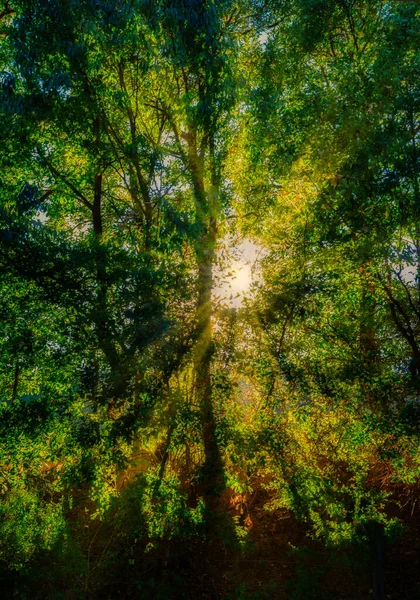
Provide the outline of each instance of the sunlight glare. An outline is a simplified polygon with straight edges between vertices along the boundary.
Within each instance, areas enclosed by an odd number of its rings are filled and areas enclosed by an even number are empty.
[[[217,298],[224,304],[232,308],[238,308],[242,306],[243,299],[250,291],[255,278],[255,269],[259,248],[249,240],[243,240],[241,243],[233,247],[234,257],[224,271],[217,274],[221,277],[216,284],[213,291]]]

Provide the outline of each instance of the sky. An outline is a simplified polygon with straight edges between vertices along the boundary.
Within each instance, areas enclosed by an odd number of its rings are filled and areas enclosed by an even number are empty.
[[[255,282],[258,276],[258,261],[262,250],[259,246],[247,239],[243,240],[238,243],[231,238],[227,237],[224,241],[223,252],[227,254],[226,266],[223,268],[218,268],[215,273],[215,277],[216,283],[213,288],[213,295],[222,303],[231,307],[239,308],[242,305],[244,297],[250,292],[250,288],[253,282]]]

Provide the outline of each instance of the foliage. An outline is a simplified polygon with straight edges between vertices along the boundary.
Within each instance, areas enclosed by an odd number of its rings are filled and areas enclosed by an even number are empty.
[[[293,515],[317,547],[370,549],[374,530],[394,539],[416,507],[419,480],[420,298],[419,7],[413,2],[294,0],[289,2],[208,0],[10,1],[0,3],[0,273],[0,558],[6,582],[26,581],[28,593],[40,584],[46,597],[57,597],[76,573],[73,591],[83,597],[116,597],[120,580],[127,582],[127,596],[190,597],[182,577],[199,579],[185,548],[219,545],[243,556],[257,548],[253,519],[280,521]],[[240,308],[224,307],[214,299],[215,281],[223,267],[220,248],[237,235],[254,242],[262,249],[255,286]],[[224,596],[263,598],[277,593],[277,580],[258,590],[247,583],[230,582]],[[299,574],[290,598],[309,597],[322,571]]]

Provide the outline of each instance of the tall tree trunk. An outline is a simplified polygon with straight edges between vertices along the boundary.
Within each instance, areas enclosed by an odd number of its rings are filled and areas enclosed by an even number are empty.
[[[96,273],[98,288],[96,303],[96,326],[98,343],[108,362],[111,370],[111,388],[108,395],[114,400],[124,394],[128,385],[128,376],[115,345],[110,328],[110,320],[108,310],[108,286],[106,270],[106,254],[102,244],[103,228],[102,208],[103,192],[103,177],[100,168],[98,164],[98,171],[95,175],[94,182],[94,199],[92,207],[92,223],[95,235],[95,249]],[[93,127],[97,143],[99,144],[101,133],[101,121],[99,117],[94,119]]]
[[[365,391],[366,401],[372,405],[375,403],[375,386],[371,384],[380,371],[379,350],[375,332],[375,315],[376,301],[374,284],[369,275],[369,261],[365,261],[360,268],[362,292],[360,311],[361,316],[359,334],[359,340],[361,353],[363,377],[362,378],[362,386]]]
[[[214,502],[222,489],[223,479],[222,463],[216,437],[216,422],[213,407],[211,373],[211,366],[213,351],[213,335],[211,317],[211,309],[212,273],[214,258],[214,252],[213,241],[200,257],[199,272],[199,296],[197,308],[200,334],[195,351],[195,357],[194,364],[196,376],[196,391],[200,406],[201,412],[203,441],[205,456],[202,474],[203,493],[207,507],[211,510],[214,506]]]
[[[202,234],[196,241],[196,253],[198,268],[198,294],[197,315],[199,335],[195,350],[194,363],[196,378],[196,392],[201,411],[202,431],[205,457],[202,472],[203,495],[209,514],[214,511],[216,501],[223,488],[223,467],[216,436],[216,429],[217,425],[214,412],[212,394],[211,367],[213,352],[212,303],[213,271],[215,256],[215,248],[217,237],[217,225],[219,182],[212,171],[209,188],[205,190],[203,156],[198,154],[197,149],[195,135],[191,135],[189,142],[189,159],[194,191],[196,210],[196,219]],[[210,157],[212,157],[212,148],[210,144]]]

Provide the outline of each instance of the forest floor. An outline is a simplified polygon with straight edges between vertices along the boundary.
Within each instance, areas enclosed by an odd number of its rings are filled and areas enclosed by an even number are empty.
[[[67,565],[60,566],[51,555],[38,563],[36,570],[24,577],[1,578],[2,598],[29,600],[80,600],[128,600],[134,598],[142,600],[369,600],[373,597],[371,555],[369,547],[328,548],[310,538],[304,525],[286,512],[267,512],[265,492],[261,489],[246,508],[240,497],[227,490],[221,498],[212,536],[181,537],[163,542],[147,554],[141,545],[128,548],[120,543],[111,523],[97,524],[81,506],[74,513],[75,532],[84,549],[81,564],[88,562],[88,570],[78,579],[77,572],[77,557],[71,556]],[[410,527],[394,542],[387,542],[385,548],[385,600],[412,600],[420,598],[420,510],[404,516]]]
[[[87,597],[104,600],[131,598],[165,600],[366,600],[373,598],[372,581],[371,548],[361,546],[330,549],[311,539],[305,526],[287,512],[267,512],[265,505],[267,499],[263,490],[255,495],[252,503],[245,507],[240,497],[227,490],[220,500],[219,510],[214,526],[215,533],[207,538],[201,537],[177,539],[165,542],[147,558],[144,554],[133,559],[133,565],[125,574],[115,573],[113,582]],[[410,520],[409,529],[395,541],[385,543],[385,592],[387,600],[412,600],[420,598],[420,511],[405,516],[405,521]],[[81,596],[66,596],[72,600]],[[99,546],[103,543],[98,539]]]

